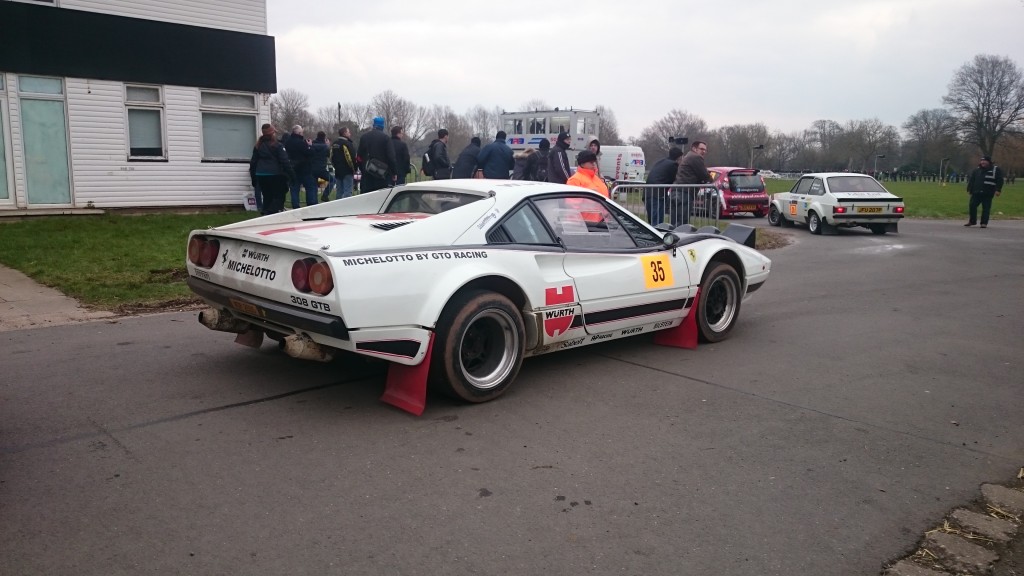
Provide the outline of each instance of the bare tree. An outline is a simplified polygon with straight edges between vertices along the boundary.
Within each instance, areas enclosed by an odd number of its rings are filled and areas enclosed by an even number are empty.
[[[287,132],[295,125],[308,125],[314,119],[308,110],[309,104],[309,99],[307,95],[295,89],[286,88],[271,97],[270,101],[271,111],[271,122],[282,132]]]
[[[878,118],[873,119],[849,121],[845,127],[842,143],[848,159],[846,169],[866,172],[869,168],[874,169],[874,162],[879,154],[883,154],[892,159],[899,148],[899,138],[897,130],[892,126],[883,124]]]
[[[543,99],[535,98],[522,103],[519,111],[528,111],[549,110],[553,109]]]
[[[620,145],[624,143],[620,135],[616,116],[610,108],[599,104],[595,109],[600,115],[600,132],[599,139],[603,145]]]
[[[963,65],[955,74],[949,85],[949,93],[942,99],[957,119],[959,132],[964,141],[977,145],[983,155],[992,155],[997,143],[1004,135],[1018,133],[1024,126],[1024,74],[1015,62],[1006,57],[990,55],[976,55],[972,62]]]
[[[767,126],[761,123],[750,124],[727,126],[714,131],[709,139],[713,141],[713,145],[709,147],[708,162],[717,166],[747,166],[751,161],[754,146],[769,146],[769,132]]]
[[[669,147],[668,137],[686,137],[691,141],[707,138],[708,130],[707,123],[700,117],[682,110],[674,109],[663,117],[644,129],[639,138],[633,140],[634,144],[640,146],[649,160],[658,159],[665,156]]]
[[[370,106],[366,104],[358,103],[346,103],[338,105],[338,114],[341,119],[340,125],[350,127],[355,135],[367,130],[371,127],[374,114]]]
[[[454,161],[454,155],[468,144],[472,135],[470,122],[463,116],[455,112],[449,105],[435,105],[426,111],[425,123],[430,126],[423,140],[422,150],[417,147],[417,151],[420,155],[436,135],[436,129],[444,128],[449,131],[449,140],[447,144],[450,156]]]
[[[922,173],[926,171],[926,166],[936,166],[946,158],[952,158],[956,153],[958,146],[956,139],[957,132],[956,119],[948,110],[941,108],[934,109],[923,109],[912,115],[903,123],[902,127],[907,136],[904,147],[905,159],[917,166],[918,171]]]

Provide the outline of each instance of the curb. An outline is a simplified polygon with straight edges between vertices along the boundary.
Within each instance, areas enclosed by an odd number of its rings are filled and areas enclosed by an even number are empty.
[[[999,568],[999,561],[1014,553],[1019,558],[1024,557],[1024,531],[1021,526],[1024,519],[1024,468],[1020,468],[1016,481],[1007,485],[985,484],[980,487],[981,498],[966,506],[956,508],[949,513],[939,526],[926,532],[912,553],[891,563],[882,570],[882,576],[982,576],[992,574]],[[1018,574],[1012,567],[1007,574]]]

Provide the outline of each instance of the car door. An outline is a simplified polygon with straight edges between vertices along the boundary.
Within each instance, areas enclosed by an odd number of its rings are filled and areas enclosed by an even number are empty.
[[[800,180],[793,189],[790,195],[788,207],[784,207],[788,219],[798,222],[805,222],[807,211],[808,197],[812,184],[816,179],[812,177],[805,177]]]
[[[616,336],[643,331],[645,325],[679,318],[687,300],[696,290],[690,286],[688,265],[685,251],[664,249],[658,235],[621,209],[590,196],[560,195],[533,200],[540,212],[565,248],[564,269],[566,274],[573,279],[584,318],[584,326],[588,334],[619,332]]]

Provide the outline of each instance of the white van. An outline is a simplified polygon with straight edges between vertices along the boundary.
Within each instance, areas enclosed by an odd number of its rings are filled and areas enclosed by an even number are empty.
[[[626,146],[602,146],[599,161],[599,171],[603,177],[613,179],[617,181],[644,181],[646,169],[644,151],[638,146],[624,145]]]

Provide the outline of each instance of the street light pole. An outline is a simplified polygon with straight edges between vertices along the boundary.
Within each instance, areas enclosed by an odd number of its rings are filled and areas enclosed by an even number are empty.
[[[754,151],[756,150],[760,150],[764,149],[764,144],[759,144],[751,147],[750,161],[748,165],[748,168],[753,168]]]
[[[874,163],[873,178],[874,176],[877,180],[877,167],[878,159],[882,159],[886,157],[886,155],[882,154],[879,155],[876,155]]]

